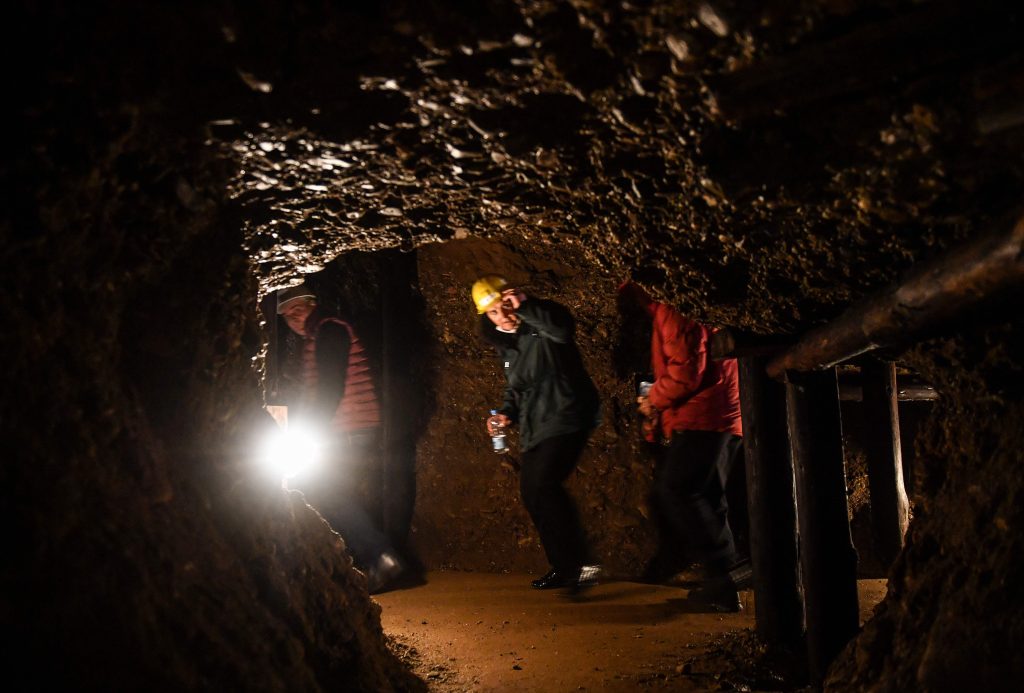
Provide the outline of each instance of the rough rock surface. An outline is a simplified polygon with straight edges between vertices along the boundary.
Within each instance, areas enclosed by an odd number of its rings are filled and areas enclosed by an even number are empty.
[[[12,457],[3,466],[4,620],[23,635],[10,657],[48,662],[38,676],[101,684],[163,681],[170,687],[401,689],[418,685],[385,650],[374,608],[328,531],[304,505],[250,480],[244,446],[259,414],[257,297],[350,252],[469,239],[474,261],[508,262],[532,290],[562,298],[591,326],[583,346],[612,414],[589,450],[579,482],[594,517],[620,529],[599,548],[643,547],[640,471],[607,462],[636,458],[627,423],[631,384],[608,351],[616,339],[607,293],[627,273],[697,317],[762,333],[800,333],[942,250],[987,229],[1019,203],[1024,183],[1021,127],[1012,119],[1021,75],[1020,10],[1015,4],[859,0],[780,3],[510,0],[370,4],[261,2],[172,6],[115,2],[17,2],[9,18],[25,45],[12,89],[16,120],[0,174],[10,202],[2,223],[3,433]],[[1005,299],[900,358],[937,385],[944,399],[921,429],[916,457],[917,503],[909,548],[891,569],[891,595],[834,668],[834,689],[943,689],[952,681],[999,688],[1021,681],[1022,578],[1020,325],[1013,299]],[[437,421],[459,421],[460,430],[429,426],[420,453],[447,449],[449,435],[466,436],[491,396],[456,377],[471,361],[479,383],[490,374],[462,298],[472,268],[440,266],[441,251],[419,250],[427,315],[438,339]],[[455,530],[469,567],[533,567],[536,555],[507,470],[464,459],[460,477],[421,459],[421,498],[435,487],[464,503],[487,487],[495,525],[508,525],[508,544],[481,547],[471,509],[418,519],[416,540],[431,557],[451,552],[443,533]]]

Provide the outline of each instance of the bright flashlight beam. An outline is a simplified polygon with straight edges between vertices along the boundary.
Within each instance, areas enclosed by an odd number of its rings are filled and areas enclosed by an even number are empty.
[[[322,440],[312,432],[301,428],[291,427],[287,430],[277,429],[268,434],[263,447],[262,461],[268,472],[285,481],[299,474],[304,474],[315,468],[321,460]]]

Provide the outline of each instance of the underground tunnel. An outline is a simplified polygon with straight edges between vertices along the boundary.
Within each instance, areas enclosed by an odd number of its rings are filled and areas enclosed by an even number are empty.
[[[534,0],[151,4],[14,2],[9,141],[1,170],[8,200],[3,217],[3,478],[5,660],[22,690],[781,690],[890,691],[1019,690],[1024,680],[1024,502],[1020,299],[1024,262],[1024,52],[1018,3],[890,0],[741,3],[734,0]],[[650,495],[655,465],[636,410],[637,384],[651,374],[650,322],[630,322],[617,310],[617,288],[626,280],[710,330],[708,363],[737,363],[744,450],[726,489],[736,545],[751,568],[738,613],[709,613],[688,602],[693,583],[651,584],[639,579],[658,542]],[[578,594],[529,586],[550,566],[520,495],[520,430],[511,428],[509,454],[496,456],[483,421],[502,401],[504,374],[473,307],[473,281],[492,274],[571,313],[580,358],[596,389],[601,414],[567,483],[602,577]],[[280,291],[302,284],[358,333],[380,402],[381,454],[364,490],[370,513],[403,559],[403,578],[378,591],[312,496],[260,468],[262,434],[280,429],[271,414],[295,402],[303,343],[277,313]]]

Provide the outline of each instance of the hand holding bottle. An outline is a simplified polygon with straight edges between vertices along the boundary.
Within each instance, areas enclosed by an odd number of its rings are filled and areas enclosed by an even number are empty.
[[[487,420],[486,424],[489,435],[491,436],[492,448],[497,454],[504,454],[508,452],[507,439],[507,428],[511,423],[511,419],[504,414],[500,413],[496,410],[491,410],[491,415]]]
[[[652,382],[644,381],[639,384],[637,402],[640,417],[641,433],[644,438],[650,440],[656,436],[657,432],[658,410],[651,405],[648,395],[653,384]]]

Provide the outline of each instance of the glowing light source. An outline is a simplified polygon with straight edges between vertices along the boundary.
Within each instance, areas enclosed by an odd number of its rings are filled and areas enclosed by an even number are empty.
[[[276,428],[267,435],[261,448],[260,460],[266,470],[284,483],[289,479],[301,474],[305,475],[317,468],[321,462],[324,444],[323,440],[312,431],[298,426],[291,426],[287,429]]]

